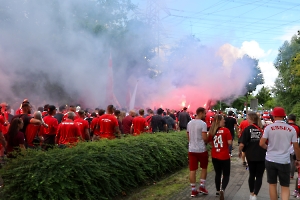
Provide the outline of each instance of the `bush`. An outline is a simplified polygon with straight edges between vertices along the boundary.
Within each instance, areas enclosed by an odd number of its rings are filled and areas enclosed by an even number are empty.
[[[47,200],[52,199],[58,200],[73,199],[83,200],[90,199],[110,199],[121,193],[127,192],[141,185],[145,185],[150,181],[156,180],[164,174],[172,171],[187,165],[187,146],[188,142],[185,132],[175,133],[144,134],[137,137],[128,137],[120,139],[110,140],[102,140],[98,142],[83,143],[79,143],[76,147],[64,149],[54,149],[47,152],[37,151],[27,151],[21,156],[12,160],[0,171],[4,182],[4,188],[2,189],[0,198],[13,200],[18,199],[43,199]]]

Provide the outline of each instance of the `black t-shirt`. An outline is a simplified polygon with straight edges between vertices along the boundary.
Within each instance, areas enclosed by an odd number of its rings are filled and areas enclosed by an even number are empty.
[[[245,150],[247,161],[263,161],[265,160],[266,150],[262,148],[259,144],[261,138],[263,134],[258,128],[252,125],[249,125],[249,126],[245,128],[239,141],[245,145]]]
[[[152,131],[153,132],[163,132],[164,130],[164,126],[166,123],[165,119],[160,115],[155,115],[153,116],[152,117],[151,123]]]
[[[168,128],[168,130],[173,130],[173,128],[175,124],[175,123],[174,119],[170,116],[165,116],[162,118],[164,118],[167,124]]]
[[[56,118],[59,124],[61,123],[63,118],[64,114],[60,113],[56,113],[54,116],[54,118]]]
[[[232,136],[234,136],[234,127],[236,123],[237,125],[237,122],[235,118],[233,117],[226,117],[225,120],[225,127],[229,129]]]
[[[33,118],[27,114],[22,114],[20,115],[16,115],[12,118],[12,122],[15,118],[21,118],[23,121],[24,125],[22,129],[19,130],[25,134],[27,126],[30,124],[30,120]]]
[[[180,112],[178,118],[180,128],[181,127],[186,128],[188,123],[191,119],[189,114],[188,113],[183,111],[184,112]]]
[[[173,118],[175,121],[176,119],[176,118],[175,114],[170,114],[169,116]]]

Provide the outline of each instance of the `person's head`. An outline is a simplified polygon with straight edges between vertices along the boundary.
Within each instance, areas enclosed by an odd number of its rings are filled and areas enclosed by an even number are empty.
[[[233,116],[234,114],[234,112],[233,111],[229,111],[228,114],[228,116]]]
[[[184,106],[183,111],[187,111],[187,107],[185,107]]]
[[[292,114],[291,114],[289,115],[288,116],[288,122],[295,123],[296,121],[296,115]]]
[[[59,107],[59,112],[63,113],[65,111],[66,107],[67,106],[63,105]]]
[[[104,114],[105,114],[105,110],[103,109],[99,109],[98,115],[100,116]]]
[[[85,111],[84,110],[80,110],[79,109],[78,114],[80,118],[84,118],[85,116]]]
[[[23,125],[23,120],[20,118],[15,118],[15,120],[14,118],[10,124],[8,131],[8,138],[9,136],[8,143],[11,145],[13,142],[13,140],[17,134],[20,129],[22,129],[24,124]]]
[[[129,115],[133,117],[135,117],[136,114],[134,110],[130,110]]]
[[[120,110],[116,110],[115,109],[114,114],[117,118],[120,116],[121,112]]]
[[[92,112],[91,115],[91,117],[95,118],[96,116],[97,118],[97,114],[94,112]]]
[[[144,109],[140,109],[139,111],[139,115],[142,116],[144,116]]]
[[[44,111],[43,107],[38,107],[37,111],[38,109],[38,111],[43,112]]]
[[[49,104],[45,104],[43,110],[44,111],[48,112],[48,110]]]
[[[76,106],[74,105],[70,105],[69,107],[69,111],[74,112],[76,112]]]
[[[203,120],[205,120],[206,114],[206,109],[202,107],[198,107],[200,108],[197,108],[196,113],[197,118]]]
[[[56,113],[56,107],[53,105],[48,105],[48,110],[47,111],[49,115],[55,115]]]
[[[114,112],[114,106],[112,105],[108,105],[107,108],[107,114],[113,114]]]
[[[33,116],[34,118],[35,119],[42,120],[42,115],[41,111],[35,111]]]
[[[252,112],[254,111],[249,111],[247,115],[247,119],[249,123],[249,124],[253,124],[253,123],[258,125],[258,120],[260,119],[257,114],[258,113]]]
[[[162,115],[164,111],[162,108],[158,108],[157,113],[157,115]]]
[[[224,127],[225,125],[225,120],[223,116],[224,115],[216,114],[213,119],[212,124],[209,131],[209,134],[213,136],[215,135],[217,131],[220,127]]]
[[[149,115],[154,115],[154,111],[150,109],[149,111]]]
[[[280,107],[275,107],[273,110],[272,115],[274,118],[274,120],[283,120],[286,116],[286,114],[284,108]]]
[[[6,102],[2,102],[0,105],[1,109],[1,112],[3,112],[7,111],[8,104]]]
[[[67,113],[67,118],[73,120],[74,120],[75,116],[75,112],[68,111],[70,112]]]
[[[163,116],[166,116],[168,114],[165,112],[163,112]]]
[[[22,108],[23,114],[31,114],[31,108],[29,103],[22,103]]]

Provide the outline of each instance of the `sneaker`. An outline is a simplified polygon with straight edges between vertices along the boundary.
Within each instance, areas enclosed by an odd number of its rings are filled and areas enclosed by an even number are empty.
[[[224,200],[224,191],[220,191],[220,195],[219,199],[222,200]]]
[[[252,196],[252,199],[250,200],[257,200],[257,196]]]
[[[248,164],[245,162],[243,162],[243,166],[246,166]]]
[[[203,194],[208,195],[208,192],[205,187],[201,187],[201,185],[198,190],[198,192],[202,193]]]
[[[196,197],[197,196],[199,192],[196,190],[192,190],[191,197]]]
[[[216,197],[217,197],[221,194],[220,193],[218,190],[216,193]]]
[[[298,191],[296,190],[295,189],[292,195],[292,196],[296,197],[298,195]]]

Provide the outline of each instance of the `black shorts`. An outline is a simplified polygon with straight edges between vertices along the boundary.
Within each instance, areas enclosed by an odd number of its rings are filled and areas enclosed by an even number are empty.
[[[270,184],[277,184],[277,177],[279,177],[280,186],[289,187],[290,181],[290,164],[281,164],[273,162],[267,161],[266,159],[265,164],[266,169],[267,173],[267,182]]]

